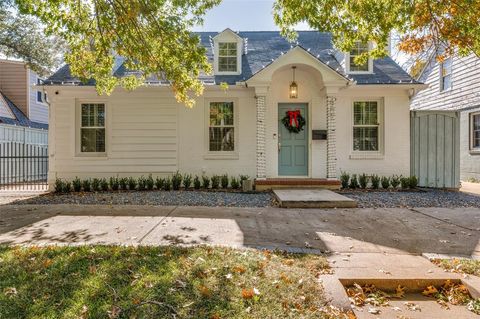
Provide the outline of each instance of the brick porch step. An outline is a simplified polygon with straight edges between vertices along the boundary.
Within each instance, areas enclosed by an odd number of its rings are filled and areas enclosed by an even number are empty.
[[[273,189],[292,188],[309,188],[332,189],[340,189],[342,183],[338,180],[311,178],[268,178],[264,180],[256,180],[255,183],[256,190],[260,191]]]

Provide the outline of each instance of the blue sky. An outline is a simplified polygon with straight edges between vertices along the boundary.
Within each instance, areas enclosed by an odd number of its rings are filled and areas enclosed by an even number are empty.
[[[221,4],[208,12],[206,16],[204,25],[195,28],[195,31],[221,31],[228,27],[235,31],[241,31],[278,30],[278,28],[273,21],[272,10],[273,0],[223,0]],[[309,28],[305,23],[297,27],[298,30],[308,30]]]

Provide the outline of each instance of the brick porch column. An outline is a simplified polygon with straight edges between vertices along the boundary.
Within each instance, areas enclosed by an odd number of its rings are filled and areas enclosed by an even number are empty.
[[[266,125],[265,121],[266,105],[266,89],[264,90],[256,90],[256,141],[256,179],[266,179],[266,147],[265,143],[266,137]]]
[[[327,174],[327,179],[337,179],[337,173],[336,160],[337,162],[336,153],[336,118],[335,111],[336,97],[328,95],[326,98],[327,112]]]

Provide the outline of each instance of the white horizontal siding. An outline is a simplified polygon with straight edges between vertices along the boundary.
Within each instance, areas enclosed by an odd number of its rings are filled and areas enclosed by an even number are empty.
[[[29,71],[29,90],[30,94],[29,95],[29,116],[30,120],[36,122],[41,123],[48,124],[48,105],[45,103],[41,103],[37,102],[37,91],[41,91],[43,95],[43,91],[41,88],[37,88],[31,86],[37,84],[38,77],[36,73],[30,70]]]

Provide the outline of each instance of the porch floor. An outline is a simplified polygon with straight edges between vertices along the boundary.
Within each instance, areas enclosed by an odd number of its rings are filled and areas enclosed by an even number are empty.
[[[353,208],[357,207],[357,202],[354,200],[326,189],[278,189],[273,191],[273,192],[282,208]]]
[[[309,178],[269,178],[261,180],[256,180],[255,183],[256,190],[262,191],[263,190],[289,188],[287,189],[296,188],[301,188],[303,189],[308,188],[331,189],[340,189],[341,185],[341,181],[335,179]]]

